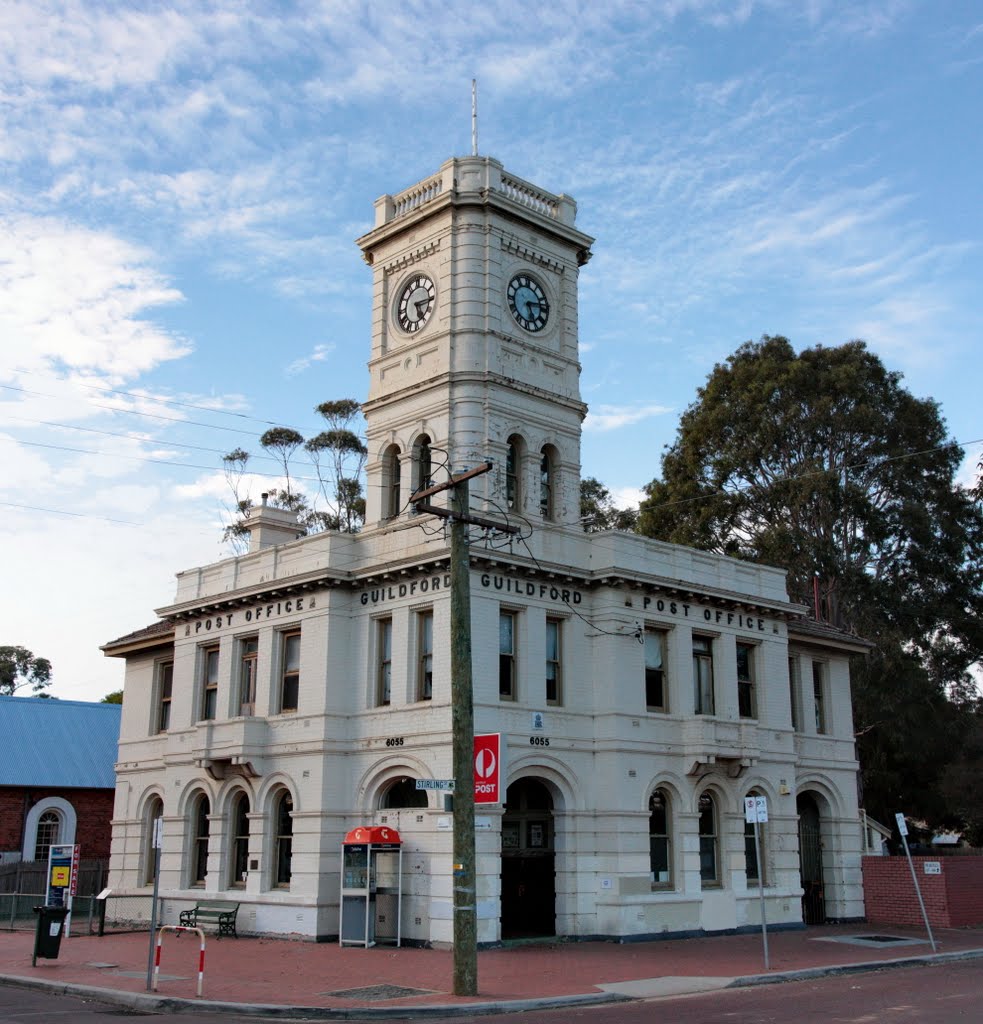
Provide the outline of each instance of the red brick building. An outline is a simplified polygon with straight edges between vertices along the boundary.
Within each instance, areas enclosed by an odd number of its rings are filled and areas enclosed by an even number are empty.
[[[0,862],[45,860],[50,844],[71,843],[80,845],[83,859],[104,859],[109,857],[121,705],[0,696]]]

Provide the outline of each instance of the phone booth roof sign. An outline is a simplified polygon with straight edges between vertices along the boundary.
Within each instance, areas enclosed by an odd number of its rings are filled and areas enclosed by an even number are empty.
[[[392,846],[400,845],[401,841],[398,831],[388,826],[361,826],[350,831],[345,835],[344,844],[366,844]]]

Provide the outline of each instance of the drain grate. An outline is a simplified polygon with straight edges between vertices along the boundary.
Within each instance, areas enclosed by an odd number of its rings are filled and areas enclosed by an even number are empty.
[[[871,935],[858,937],[868,942],[875,943],[904,943],[910,941],[912,941],[903,937],[881,935]]]
[[[386,1000],[405,997],[430,994],[435,990],[425,990],[395,985],[385,985],[381,984],[370,986],[329,992],[324,994],[336,997],[369,1001]]]

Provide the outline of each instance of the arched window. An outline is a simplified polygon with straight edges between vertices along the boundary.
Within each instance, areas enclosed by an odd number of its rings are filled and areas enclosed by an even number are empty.
[[[719,851],[718,818],[715,799],[709,792],[704,792],[699,799],[699,836],[701,884],[705,887],[720,885],[719,868]]]
[[[382,795],[381,809],[390,809],[428,807],[428,802],[426,792],[415,788],[415,779],[404,777],[390,785]]]
[[[767,885],[764,869],[766,861],[765,853],[766,847],[766,826],[760,820],[757,824],[758,834],[758,849],[755,843],[755,823],[745,821],[744,833],[745,841],[745,866],[748,885],[753,886],[761,884]],[[760,797],[764,795],[759,791],[753,790],[748,793],[747,797]],[[759,850],[761,855],[759,860],[758,854]]]
[[[549,446],[545,446],[541,451],[540,468],[540,497],[539,502],[541,516],[546,520],[553,520],[555,515],[555,460],[554,455]]]
[[[208,853],[210,822],[209,823],[210,805],[208,797],[202,794],[195,803],[193,813],[191,860],[191,875],[190,882],[192,886],[204,886],[207,872]]]
[[[430,486],[432,475],[432,465],[431,438],[427,435],[421,435],[416,444],[416,473],[414,483],[414,490],[418,491]]]
[[[515,435],[508,438],[507,444],[505,470],[506,508],[513,510],[519,510],[521,506],[522,495],[521,490],[522,454],[523,448],[521,438]]]
[[[163,817],[163,800],[159,797],[154,797],[149,801],[144,819],[144,884],[153,884],[156,867],[156,849],[154,845],[155,830],[157,820]]]
[[[389,518],[397,517],[401,508],[401,471],[400,450],[398,446],[392,445],[386,450],[383,462],[385,496],[384,511],[384,517]]]
[[[650,875],[652,889],[672,889],[672,852],[670,803],[668,793],[662,789],[658,789],[651,795],[649,803]]]
[[[236,797],[233,803],[231,819],[232,829],[230,875],[229,883],[231,887],[244,887],[248,868],[249,828],[249,816],[250,805],[248,795],[242,791]]]
[[[61,817],[57,811],[48,809],[42,813],[38,822],[36,834],[34,858],[37,861],[47,861],[50,847],[59,843],[61,828]]]
[[[291,794],[284,789],[276,799],[274,808],[273,887],[289,888],[291,877],[292,839],[292,816],[293,806]]]

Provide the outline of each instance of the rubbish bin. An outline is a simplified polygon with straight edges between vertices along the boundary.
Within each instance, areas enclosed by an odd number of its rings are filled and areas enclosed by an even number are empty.
[[[58,957],[65,919],[70,909],[64,906],[35,906],[33,909],[38,916],[34,950],[32,958],[32,966],[36,966],[37,958],[55,959]]]

